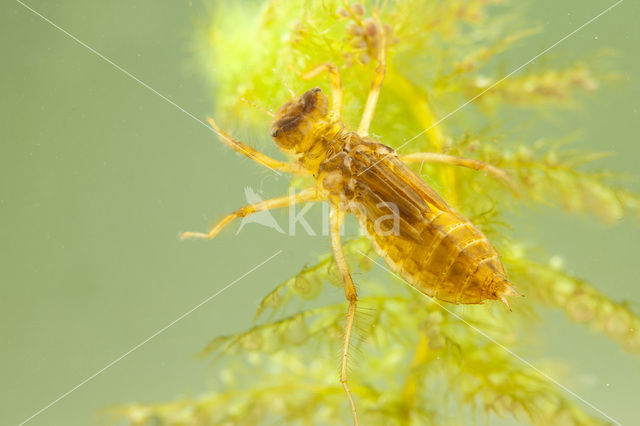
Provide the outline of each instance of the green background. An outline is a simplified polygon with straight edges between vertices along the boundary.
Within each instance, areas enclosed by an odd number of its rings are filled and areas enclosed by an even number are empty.
[[[106,408],[120,403],[170,400],[180,396],[194,396],[206,390],[215,376],[209,365],[192,357],[211,337],[249,327],[258,299],[330,246],[325,236],[285,236],[263,227],[249,224],[237,237],[232,230],[212,242],[180,242],[179,231],[204,229],[212,219],[245,203],[244,187],[260,189],[265,198],[286,193],[287,178],[272,175],[224,148],[205,127],[16,2],[7,0],[0,7],[2,66],[0,70],[0,345],[0,424],[18,424],[277,251],[284,252],[33,419],[29,425],[85,425],[101,420]],[[214,96],[193,53],[195,28],[207,20],[210,7],[200,2],[169,2],[139,1],[85,2],[32,0],[27,4],[201,120],[212,113]],[[638,56],[640,4],[628,0],[556,48],[545,60],[588,55],[598,48],[613,48],[618,54],[613,63],[624,78],[591,96],[581,109],[560,114],[557,121],[540,120],[535,135],[556,136],[579,130],[583,132],[579,147],[618,153],[600,163],[612,170],[639,176],[640,60]],[[637,273],[640,226],[632,217],[608,227],[587,216],[577,219],[551,208],[522,208],[512,221],[515,237],[540,245],[565,259],[567,268],[617,300],[640,301]],[[624,425],[637,423],[640,377],[638,358],[623,352],[618,345],[565,320],[558,312],[544,317],[543,338],[537,350],[522,354],[529,360],[562,359],[569,365],[560,381]],[[526,23],[543,25],[544,31],[519,44],[519,48],[502,56],[511,70],[614,3],[606,1],[541,1],[532,2],[526,9]],[[288,222],[285,213],[275,213],[282,227]],[[273,154],[276,149],[262,142],[262,149]],[[331,289],[336,300],[343,298],[340,289]]]

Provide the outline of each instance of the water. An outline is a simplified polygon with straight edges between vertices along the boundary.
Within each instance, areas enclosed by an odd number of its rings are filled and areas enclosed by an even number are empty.
[[[197,24],[205,21],[210,7],[199,2],[161,4],[154,2],[33,2],[27,4],[159,93],[155,93],[16,2],[4,2],[0,16],[2,33],[0,183],[0,280],[1,396],[0,424],[20,423],[282,248],[284,252],[35,417],[30,425],[80,425],[98,421],[108,407],[122,403],[161,401],[203,393],[216,378],[208,365],[191,358],[211,337],[249,327],[257,299],[328,248],[328,241],[319,237],[290,238],[260,226],[249,226],[235,238],[232,232],[212,243],[181,243],[177,233],[198,228],[243,203],[245,186],[261,187],[269,197],[286,192],[287,180],[273,177],[221,146],[209,130],[184,111],[201,120],[212,113],[214,94],[198,69],[192,50]],[[638,176],[640,105],[635,95],[640,85],[640,61],[636,54],[640,36],[635,26],[640,14],[639,5],[628,0],[553,50],[544,61],[587,55],[602,47],[618,52],[612,62],[623,79],[591,96],[589,104],[562,115],[562,122],[545,121],[535,134],[560,135],[572,129],[581,131],[580,147],[618,153],[600,163],[613,170]],[[640,232],[637,221],[628,219],[607,227],[588,217],[576,220],[553,209],[523,209],[513,222],[518,237],[535,242],[564,257],[568,269],[618,300],[640,301],[640,288],[635,270]],[[617,345],[553,314],[547,321],[543,355],[571,363],[570,388],[623,424],[634,424],[640,387],[638,358],[623,352]],[[505,57],[507,64],[521,64],[604,9],[609,2],[556,2],[545,0],[528,6],[526,13],[545,30]],[[285,214],[275,215],[284,224]]]

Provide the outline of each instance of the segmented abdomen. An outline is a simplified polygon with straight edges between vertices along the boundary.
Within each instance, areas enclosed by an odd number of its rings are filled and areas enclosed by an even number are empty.
[[[347,134],[342,145],[342,150],[334,154],[320,165],[317,177],[321,193],[338,208],[351,212],[355,215],[373,243],[379,255],[384,258],[392,269],[420,291],[430,296],[453,303],[479,303],[487,299],[500,300],[508,306],[507,296],[517,294],[506,278],[506,274],[495,249],[485,236],[468,220],[454,211],[441,197],[399,159],[393,150],[372,140],[362,138],[354,134]]]
[[[386,236],[376,232],[373,222],[364,217],[359,217],[361,224],[366,230],[379,255],[384,258],[392,269],[420,291],[428,295],[448,302],[469,304],[480,303],[486,299],[499,299],[496,291],[507,285],[506,274],[495,249],[485,236],[470,221],[451,211],[438,211],[426,217],[427,221],[418,230],[421,238],[415,239],[391,233]]]

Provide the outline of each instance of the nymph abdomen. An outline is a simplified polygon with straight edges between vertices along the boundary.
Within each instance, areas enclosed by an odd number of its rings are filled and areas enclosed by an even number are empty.
[[[452,212],[439,211],[431,216],[420,231],[420,241],[391,233],[385,236],[376,231],[374,222],[361,217],[361,225],[365,228],[379,255],[384,258],[391,268],[417,289],[425,294],[448,302],[470,304],[479,303],[487,299],[501,299],[501,292],[507,284],[505,272],[495,249],[483,234],[467,220]]]

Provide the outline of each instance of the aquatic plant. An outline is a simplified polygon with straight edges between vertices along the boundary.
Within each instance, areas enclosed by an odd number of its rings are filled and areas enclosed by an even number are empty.
[[[485,421],[494,415],[508,416],[527,424],[607,424],[606,418],[585,410],[537,369],[521,363],[507,351],[527,344],[535,334],[539,307],[550,307],[619,343],[629,353],[640,353],[640,318],[624,301],[614,301],[589,283],[562,270],[560,262],[509,237],[504,215],[521,204],[552,203],[571,213],[589,212],[608,224],[626,215],[640,216],[640,197],[623,187],[621,176],[584,168],[601,155],[565,149],[566,144],[499,136],[501,111],[524,108],[530,114],[579,104],[587,93],[595,90],[612,75],[594,69],[588,61],[554,67],[533,65],[494,86],[503,76],[496,58],[538,29],[513,30],[521,27],[515,8],[497,0],[417,0],[386,3],[379,13],[388,42],[388,70],[372,128],[376,140],[405,152],[432,151],[476,158],[506,170],[517,184],[518,193],[480,173],[444,165],[425,164],[415,169],[460,212],[474,221],[495,243],[513,283],[527,298],[515,301],[512,313],[496,304],[463,307],[429,300],[377,266],[369,241],[357,236],[346,241],[345,251],[362,293],[356,326],[362,339],[352,344],[357,362],[351,362],[351,388],[356,397],[362,424],[466,424]],[[117,411],[133,425],[179,425],[283,423],[330,424],[349,421],[350,416],[337,370],[346,302],[319,297],[330,287],[343,285],[330,252],[268,292],[257,310],[255,326],[242,333],[214,338],[202,351],[201,357],[215,360],[220,385],[202,397],[155,404],[132,404]],[[374,4],[348,4],[335,0],[270,1],[257,8],[220,1],[205,28],[197,51],[213,83],[218,122],[253,128],[267,137],[268,120],[262,112],[247,106],[243,99],[268,108],[281,106],[289,96],[280,79],[287,81],[298,94],[315,84],[329,91],[327,78],[302,81],[299,74],[327,61],[340,67],[345,93],[345,122],[354,129],[374,70],[378,35],[368,24]]]

